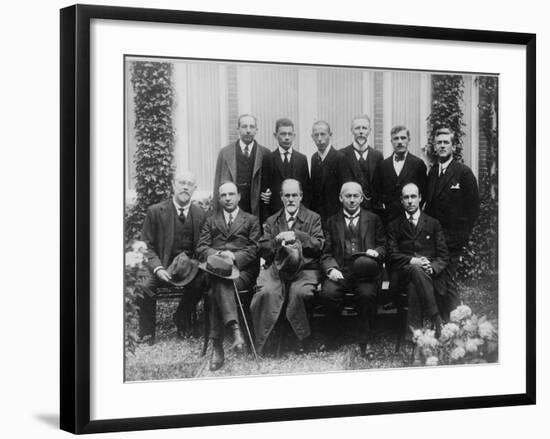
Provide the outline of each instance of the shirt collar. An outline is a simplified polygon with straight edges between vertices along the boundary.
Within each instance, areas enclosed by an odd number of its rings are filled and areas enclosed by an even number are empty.
[[[326,148],[324,152],[322,153],[319,151],[317,151],[319,156],[321,160],[322,161],[323,161],[329,152],[332,147],[332,146],[330,143]]]
[[[238,207],[233,211],[231,213],[232,216],[233,222],[237,216],[239,212],[239,207]],[[230,213],[224,210],[223,211],[224,217],[226,224],[229,220],[229,215]]]
[[[343,212],[346,219],[354,219],[358,217],[359,217],[361,209],[359,207],[355,213],[351,215],[344,209]]]
[[[284,155],[287,151],[289,154],[289,161],[293,151],[293,148],[291,147],[287,150],[286,150],[279,146],[278,148],[279,152],[284,159]]]
[[[451,155],[448,160],[442,163],[440,161],[439,165],[439,169],[445,171],[447,169],[453,158],[452,155]]]
[[[407,158],[408,152],[409,151],[406,151],[403,156],[403,161]],[[396,153],[393,153],[393,158],[394,162],[397,161],[396,158]]]
[[[412,216],[415,222],[417,222],[419,218],[421,211],[420,213],[420,209],[417,209],[417,210]],[[405,212],[407,221],[410,217],[410,214],[407,212]]]
[[[185,216],[187,216],[191,204],[191,200],[186,206],[180,206],[175,200],[175,198],[172,199],[173,204],[175,207],[178,214],[179,215],[181,207],[182,209],[183,207]]]
[[[361,150],[361,148],[358,143],[354,140],[353,143],[353,147],[357,155],[358,153],[359,152],[356,152]],[[370,146],[367,141],[366,147],[363,151],[362,154],[367,154],[370,148]]]
[[[244,155],[244,153],[245,147],[247,146],[240,138],[239,141],[239,145]],[[249,153],[251,152],[254,145],[254,140],[248,145],[249,149]]]
[[[292,216],[297,219],[300,212],[300,208],[292,215],[290,215],[284,208],[284,212],[285,218],[287,221],[288,223],[289,218]]]

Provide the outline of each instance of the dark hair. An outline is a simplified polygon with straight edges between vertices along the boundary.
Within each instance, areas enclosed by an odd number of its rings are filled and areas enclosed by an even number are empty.
[[[407,134],[407,136],[410,140],[410,132],[408,128],[402,125],[397,125],[392,128],[390,132],[390,136],[391,138],[396,134],[401,131],[403,131],[405,130]]]
[[[455,135],[453,131],[450,128],[446,127],[441,127],[435,132],[434,139],[439,135],[443,134],[447,135],[451,135],[451,141],[454,142]]]
[[[275,126],[275,133],[277,133],[279,128],[282,126],[287,127],[289,126],[293,128],[294,130],[294,125],[292,121],[290,119],[286,118],[281,118],[277,120]]]

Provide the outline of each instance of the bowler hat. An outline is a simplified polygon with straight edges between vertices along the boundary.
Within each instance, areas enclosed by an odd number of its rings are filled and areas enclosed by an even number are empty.
[[[198,268],[211,274],[218,277],[226,279],[235,279],[239,277],[239,269],[233,264],[233,260],[228,256],[221,254],[214,254],[209,256],[208,256],[206,261],[198,265]]]
[[[369,256],[364,253],[356,253],[351,256],[354,258],[351,269],[353,274],[356,279],[361,280],[372,280],[378,276],[380,269],[378,262],[373,258]]]
[[[290,243],[286,243],[278,248],[275,256],[274,263],[276,269],[278,270],[280,277],[290,279],[295,276],[300,269],[303,262],[302,247],[300,241],[297,240]]]
[[[178,286],[184,286],[191,282],[194,279],[198,269],[198,261],[191,259],[187,256],[185,252],[182,252],[176,256],[170,265],[167,270],[172,278],[170,281],[173,285]]]

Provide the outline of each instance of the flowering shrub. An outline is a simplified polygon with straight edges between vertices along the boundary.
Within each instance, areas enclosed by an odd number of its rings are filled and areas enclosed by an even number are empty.
[[[125,270],[124,274],[125,292],[124,300],[125,306],[125,344],[126,352],[134,353],[137,340],[137,329],[138,307],[136,304],[136,298],[142,294],[138,286],[143,284],[149,275],[149,271],[145,266],[145,254],[147,247],[145,243],[141,241],[134,241],[125,255]]]
[[[430,329],[413,329],[413,341],[416,345],[417,351],[427,366],[434,366],[440,364],[456,364],[495,362],[498,357],[498,347],[497,332],[492,323],[487,320],[485,316],[479,318],[473,314],[470,308],[465,305],[461,305],[450,313],[450,322],[442,327],[439,339],[435,338],[435,331]]]

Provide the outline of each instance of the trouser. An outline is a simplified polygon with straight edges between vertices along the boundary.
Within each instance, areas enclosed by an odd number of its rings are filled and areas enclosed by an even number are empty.
[[[336,321],[339,314],[343,297],[346,292],[353,290],[355,293],[357,301],[357,310],[360,323],[360,342],[366,342],[370,332],[373,328],[374,319],[376,314],[376,297],[378,290],[378,281],[358,281],[347,277],[336,282],[329,279],[324,280],[322,291],[320,293],[320,298],[328,313],[328,320],[327,325],[332,330],[336,325]]]
[[[242,270],[238,279],[232,280],[220,278],[212,275],[208,275],[208,282],[209,319],[210,323],[209,338],[214,339],[223,339],[225,327],[230,324],[239,321],[239,313],[235,289],[240,290],[249,289],[253,285],[254,277],[251,273]]]
[[[426,318],[432,319],[439,311],[437,300],[432,277],[419,266],[409,264],[403,267],[400,271],[400,285],[406,289],[408,300],[407,327],[407,334],[410,328],[419,329],[423,327],[423,323]]]
[[[156,321],[156,298],[154,298],[158,289],[162,287],[173,287],[173,285],[162,281],[154,274],[141,289],[141,296],[136,297],[136,303],[139,308],[139,336],[155,335]],[[179,329],[184,330],[188,329],[190,322],[190,316],[199,301],[206,286],[205,281],[206,277],[203,273],[199,271],[191,282],[185,286],[185,292],[179,303],[176,311],[174,315],[174,320]]]

